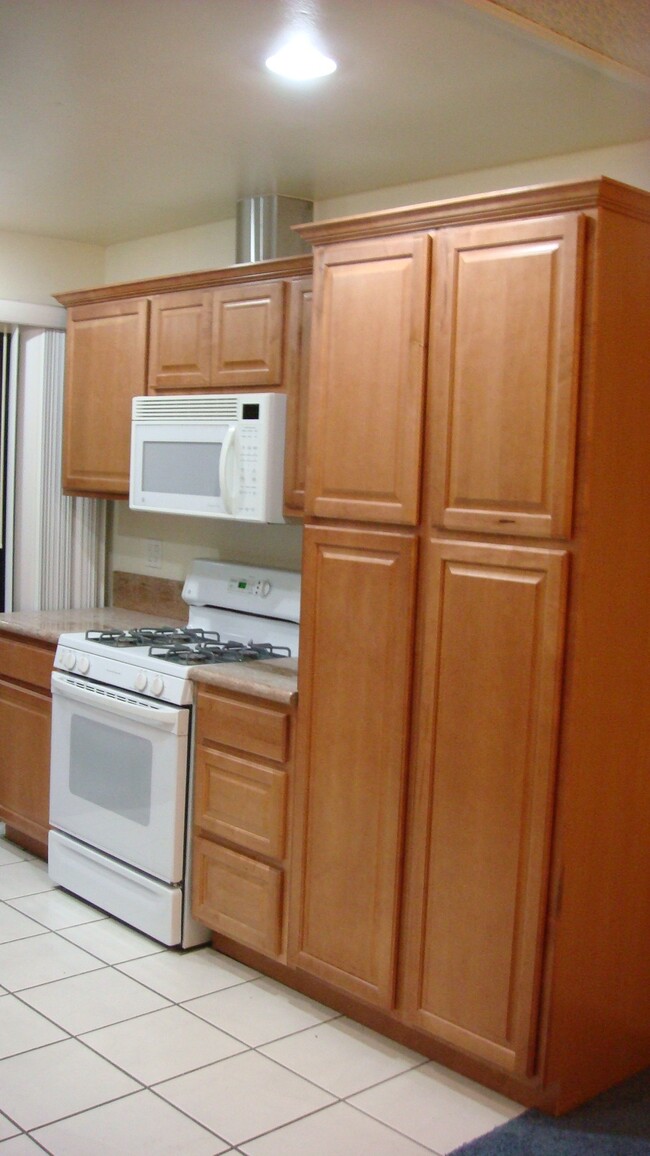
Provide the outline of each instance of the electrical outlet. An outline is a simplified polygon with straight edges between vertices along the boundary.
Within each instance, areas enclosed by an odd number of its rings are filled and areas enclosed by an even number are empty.
[[[147,543],[147,565],[153,569],[160,569],[162,566],[162,541],[148,538]]]

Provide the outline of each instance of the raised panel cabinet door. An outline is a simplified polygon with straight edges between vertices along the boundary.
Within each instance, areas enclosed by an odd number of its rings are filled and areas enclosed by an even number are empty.
[[[451,228],[436,235],[437,282],[432,305],[429,358],[431,398],[427,460],[430,470],[433,524],[452,529],[564,538],[571,534],[573,476],[583,272],[584,218],[578,213],[546,218]]]
[[[151,309],[148,393],[157,393],[186,389],[193,390],[210,389],[212,309],[212,290],[188,290],[163,294],[152,298]]]
[[[0,816],[8,825],[45,847],[48,839],[49,808],[51,702],[49,694],[23,687],[0,679],[0,734],[2,738],[2,752],[0,758]]]
[[[280,868],[261,862],[202,838],[195,837],[193,847],[192,911],[196,918],[214,930],[272,957],[280,954],[282,943],[283,872]]]
[[[213,291],[212,361],[211,380],[214,387],[231,387],[235,390],[242,387],[257,386],[263,389],[280,385],[282,380],[282,353],[284,294],[284,284],[280,280],[222,287]]]
[[[301,516],[304,510],[305,491],[310,362],[313,285],[311,276],[298,279],[290,284],[285,344],[285,363],[284,382],[287,394],[286,441],[285,457],[284,498],[285,513],[289,516]]]
[[[450,1044],[507,1071],[530,1074],[534,1063],[544,937],[562,655],[567,559],[565,551],[434,540],[428,544],[423,589],[423,657],[417,696],[414,786],[410,801],[407,861],[407,899],[403,935],[402,999],[410,1022]]]
[[[69,310],[66,343],[66,372],[63,438],[63,489],[69,493],[110,498],[128,497],[129,489],[131,418],[132,397],[143,395],[146,391],[148,299],[130,299],[75,307]]]
[[[298,744],[290,924],[290,963],[378,1007],[393,1007],[405,780],[410,706],[410,681],[416,539],[408,533],[321,528],[306,530],[303,605],[311,608],[305,616],[300,663]]]
[[[429,239],[428,235],[409,235],[337,244],[317,250],[315,261],[315,293],[311,379],[306,509],[309,514],[330,518],[413,525],[418,522],[428,297]]]

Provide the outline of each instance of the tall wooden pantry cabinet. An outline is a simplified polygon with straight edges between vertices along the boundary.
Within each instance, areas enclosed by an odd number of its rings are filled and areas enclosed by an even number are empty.
[[[518,190],[304,226],[299,231],[316,246],[307,458],[305,551],[289,964],[300,973],[377,1010],[399,1035],[451,1065],[526,1102],[561,1111],[650,1064],[650,195],[604,179]]]

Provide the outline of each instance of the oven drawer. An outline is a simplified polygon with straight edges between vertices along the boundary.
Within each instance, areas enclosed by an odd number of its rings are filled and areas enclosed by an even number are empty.
[[[280,763],[286,762],[289,752],[289,717],[284,709],[267,704],[253,703],[213,693],[202,688],[198,692],[197,738],[199,743],[207,742],[237,749]]]
[[[257,861],[199,837],[194,839],[193,872],[193,915],[213,930],[270,955],[279,956],[282,939],[282,909],[283,873],[280,869]]]
[[[0,675],[28,685],[41,688],[49,693],[54,656],[54,648],[39,647],[26,641],[0,636]]]
[[[222,752],[200,747],[196,755],[195,825],[208,833],[269,858],[280,860],[284,857],[286,837],[287,773],[283,770],[254,763]]]

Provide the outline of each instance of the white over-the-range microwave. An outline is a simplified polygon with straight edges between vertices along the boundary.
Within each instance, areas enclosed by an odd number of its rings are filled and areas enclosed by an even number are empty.
[[[137,397],[133,398],[129,506],[137,510],[265,523],[282,522],[286,396],[278,393],[251,393],[247,394],[197,394]]]

